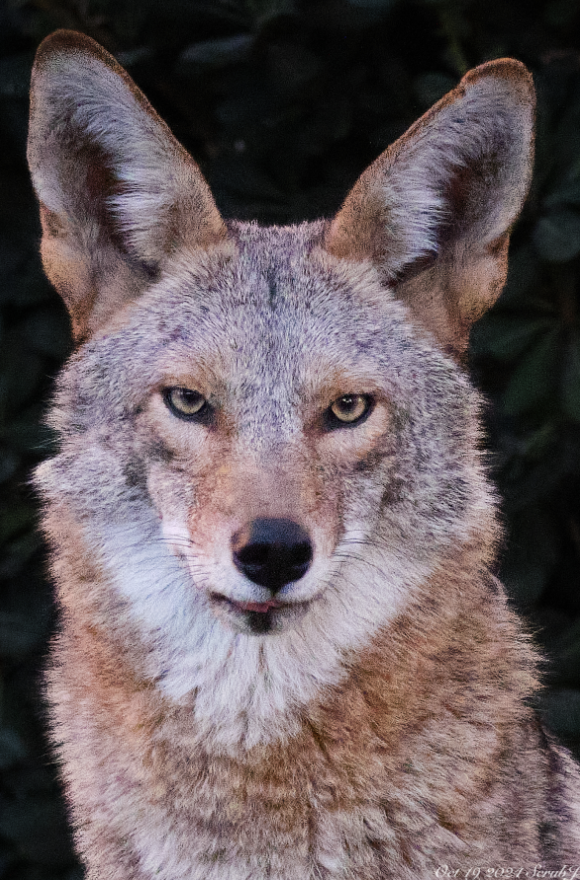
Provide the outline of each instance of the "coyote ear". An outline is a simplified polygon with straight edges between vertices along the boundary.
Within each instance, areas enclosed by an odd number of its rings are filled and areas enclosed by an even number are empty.
[[[446,95],[363,173],[329,227],[325,246],[335,256],[353,260],[372,260],[378,267],[383,279],[410,308],[415,321],[430,331],[446,349],[460,357],[466,349],[470,327],[498,297],[506,278],[509,235],[527,194],[532,171],[535,98],[532,77],[522,64],[510,58],[484,64],[466,75],[455,90]]]
[[[103,48],[83,34],[60,30],[45,39],[38,49],[32,74],[28,158],[34,186],[40,202],[43,235],[41,251],[45,272],[67,303],[77,341],[87,337],[124,303],[136,297],[147,282],[157,275],[169,253],[181,246],[206,247],[225,239],[226,229],[197,165],[177,141],[124,70]]]

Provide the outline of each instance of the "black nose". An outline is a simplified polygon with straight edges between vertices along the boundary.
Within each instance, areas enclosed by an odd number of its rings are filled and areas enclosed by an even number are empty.
[[[313,555],[312,546],[308,534],[295,522],[288,519],[260,518],[251,522],[238,531],[232,538],[233,561],[238,570],[256,584],[267,587],[273,594],[286,584],[300,579],[309,568]]]

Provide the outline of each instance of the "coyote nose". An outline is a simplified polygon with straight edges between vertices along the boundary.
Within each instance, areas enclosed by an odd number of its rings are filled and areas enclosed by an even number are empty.
[[[313,556],[312,545],[308,535],[297,523],[288,519],[260,518],[254,520],[235,533],[232,539],[233,558],[236,568],[254,583],[268,588],[273,594],[286,584],[300,579],[308,570]]]

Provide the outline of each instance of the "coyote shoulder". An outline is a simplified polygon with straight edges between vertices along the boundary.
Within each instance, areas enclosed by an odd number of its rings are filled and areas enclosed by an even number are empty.
[[[28,157],[42,217],[42,264],[69,309],[77,348],[60,375],[50,419],[60,438],[59,453],[36,470],[62,621],[46,674],[53,740],[58,749],[79,851],[93,880],[410,880],[465,875],[469,868],[531,876],[535,869],[567,871],[580,863],[580,773],[569,755],[543,731],[529,703],[538,686],[536,654],[491,570],[498,536],[496,500],[480,454],[479,399],[463,368],[470,326],[497,298],[505,281],[509,235],[527,193],[532,167],[534,94],[531,76],[519,62],[505,58],[474,69],[364,172],[333,219],[276,229],[222,220],[199,169],[116,61],[87,36],[59,30],[40,45],[33,72]]]

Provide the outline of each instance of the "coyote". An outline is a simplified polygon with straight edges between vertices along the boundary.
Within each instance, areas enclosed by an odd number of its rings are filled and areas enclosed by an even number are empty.
[[[494,60],[473,70],[364,172],[333,219],[280,228],[222,220],[199,169],[115,59],[85,35],[60,30],[41,43],[33,69],[28,157],[42,217],[42,264],[69,309],[76,348],[59,379],[49,421],[60,436],[59,453],[36,470],[61,615],[46,678],[53,741],[60,757],[78,848],[92,880],[420,880],[437,877],[534,876],[549,870],[571,880],[580,862],[580,773],[569,755],[542,730],[529,701],[538,688],[537,656],[492,572],[498,538],[497,501],[481,454],[480,398],[469,382],[464,364],[470,326],[496,300],[505,281],[509,235],[528,190],[532,166],[534,94],[531,76],[517,60]]]

